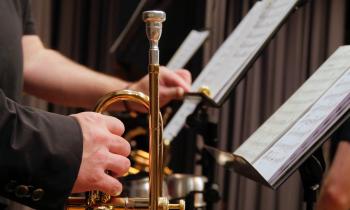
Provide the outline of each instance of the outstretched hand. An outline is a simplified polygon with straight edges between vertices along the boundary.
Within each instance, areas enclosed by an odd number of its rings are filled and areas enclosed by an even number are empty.
[[[192,80],[191,75],[189,71],[184,69],[179,69],[175,71],[170,70],[165,67],[161,67],[159,75],[159,92],[160,106],[164,106],[172,100],[178,100],[183,98],[184,94],[190,90]],[[129,85],[129,89],[133,90],[140,91],[148,95],[149,95],[149,76],[147,75],[141,79],[133,84]]]

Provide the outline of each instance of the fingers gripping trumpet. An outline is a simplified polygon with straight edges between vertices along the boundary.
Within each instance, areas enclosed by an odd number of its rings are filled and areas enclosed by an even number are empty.
[[[159,11],[147,11],[143,13],[143,19],[146,24],[146,33],[150,43],[149,56],[149,64],[148,69],[150,87],[149,91],[150,95],[149,97],[140,92],[128,90],[115,91],[106,95],[100,99],[95,109],[96,112],[101,113],[105,111],[111,104],[126,100],[136,102],[141,104],[149,110],[149,145],[150,156],[149,165],[150,169],[149,174],[150,190],[148,198],[123,198],[96,191],[88,192],[87,198],[83,198],[75,197],[69,198],[66,207],[67,210],[76,210],[80,209],[93,210],[122,210],[120,209],[161,210],[175,209],[184,210],[186,205],[183,200],[176,204],[170,204],[167,198],[163,196],[162,192],[163,170],[163,148],[162,131],[163,127],[161,115],[159,109],[159,95],[158,91],[159,81],[159,55],[158,42],[160,38],[162,30],[162,23],[166,18],[165,12]]]

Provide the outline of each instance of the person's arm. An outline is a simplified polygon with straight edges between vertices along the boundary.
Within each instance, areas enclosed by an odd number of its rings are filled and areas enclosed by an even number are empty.
[[[68,59],[57,52],[44,47],[38,36],[34,35],[27,35],[22,38],[24,57],[24,87],[25,91],[51,102],[68,106],[74,106],[91,108],[102,95],[112,91],[127,88],[148,93],[148,78],[147,76],[135,83],[131,83],[93,71]],[[168,70],[163,67],[160,73],[160,99],[162,105],[173,99],[177,99],[182,97],[183,93],[190,89],[191,77],[190,73],[185,70],[180,70],[173,72]]]
[[[106,170],[111,171],[114,176],[121,176],[127,172],[131,162],[126,158],[130,152],[130,144],[120,136],[124,131],[124,126],[119,120],[113,117],[91,112],[80,113],[70,116],[64,116],[46,112],[21,105],[6,97],[0,88],[0,195],[37,209],[54,210],[62,209],[65,202],[71,192],[81,192],[93,190],[98,190],[112,194],[119,194],[122,190],[122,185],[116,179],[105,173]]]
[[[45,112],[29,108],[18,104],[5,96],[0,88],[0,167],[1,171],[0,176],[0,194],[11,199],[35,208],[46,209],[57,209],[62,206],[66,198],[70,193],[78,173],[82,155],[82,150],[83,140],[79,124],[72,117],[68,117]]]
[[[319,200],[317,206],[317,210],[346,210],[350,209],[350,118],[335,132],[332,137],[332,141],[339,142],[337,150],[334,159],[327,175],[323,183]]]
[[[350,207],[350,142],[343,141],[339,143],[335,158],[324,182],[323,185],[317,207],[318,210],[348,210]]]

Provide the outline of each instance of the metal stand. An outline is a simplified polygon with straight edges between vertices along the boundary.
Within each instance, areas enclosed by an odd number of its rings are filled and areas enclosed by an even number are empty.
[[[323,176],[325,169],[325,163],[323,155],[322,148],[320,148],[312,155],[300,166],[299,171],[301,176],[304,192],[304,201],[306,204],[306,210],[313,210],[315,201],[316,203],[317,191],[320,187]]]
[[[189,115],[186,120],[187,124],[195,134],[200,135],[203,139],[205,144],[216,148],[218,142],[217,135],[217,124],[209,121],[208,108],[204,103],[200,103],[197,107],[193,114]],[[208,178],[208,183],[207,181],[204,194],[204,198],[207,204],[206,209],[208,210],[212,210],[214,203],[220,200],[220,196],[217,185],[214,181],[214,176],[216,163],[206,149],[196,150],[201,155],[201,159],[197,162],[202,166],[202,175]]]

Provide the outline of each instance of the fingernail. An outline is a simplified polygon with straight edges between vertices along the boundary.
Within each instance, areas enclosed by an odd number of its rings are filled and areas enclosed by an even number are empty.
[[[184,90],[182,88],[178,88],[177,92],[178,96],[178,98],[182,98],[184,94]]]
[[[117,190],[119,191],[115,191],[113,194],[112,192],[112,196],[119,196],[120,195],[122,191],[121,190]]]

